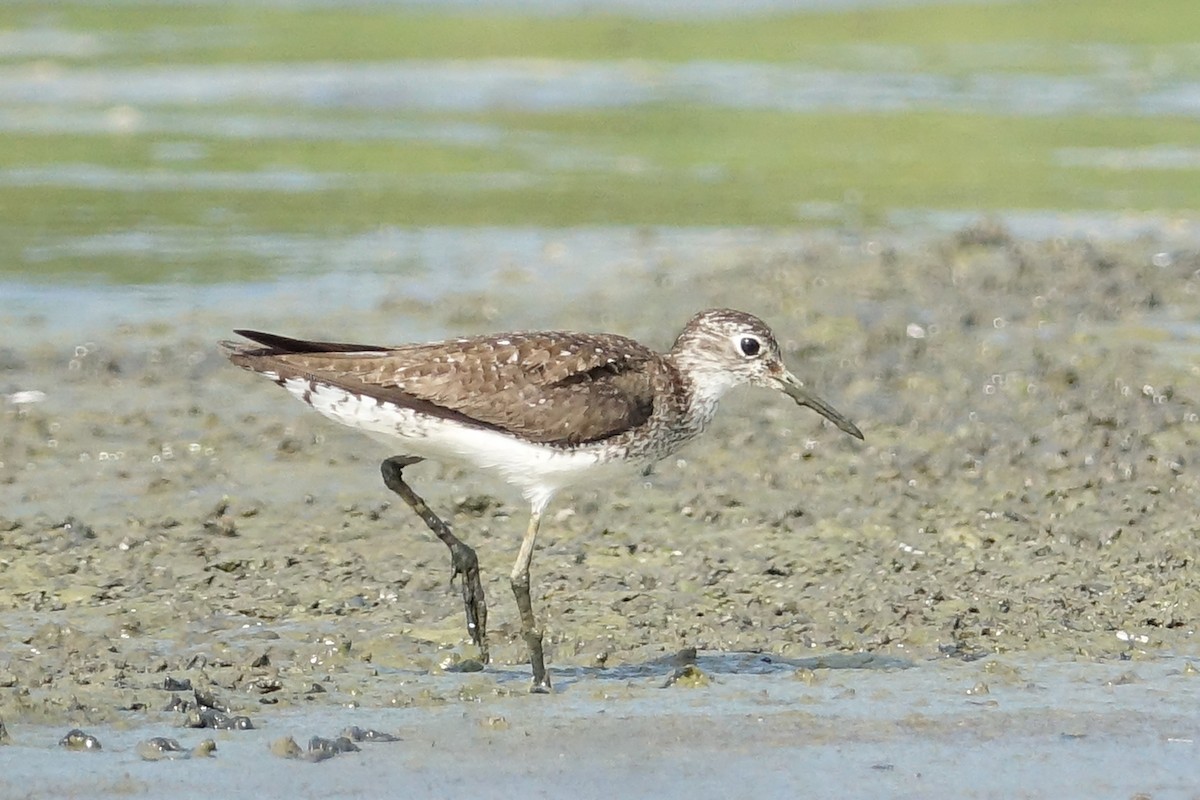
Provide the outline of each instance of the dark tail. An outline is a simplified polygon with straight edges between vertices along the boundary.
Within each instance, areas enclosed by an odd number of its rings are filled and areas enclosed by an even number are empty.
[[[271,354],[293,353],[298,354],[309,353],[356,352],[387,351],[389,347],[365,344],[313,341],[297,339],[275,334],[250,330],[238,329],[233,332],[268,348],[270,352],[259,352],[264,355]],[[225,341],[221,344],[229,351],[243,353],[248,352],[245,344]]]

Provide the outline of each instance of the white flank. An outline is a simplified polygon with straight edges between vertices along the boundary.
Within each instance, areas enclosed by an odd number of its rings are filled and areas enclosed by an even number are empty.
[[[610,470],[597,467],[610,467],[612,473],[628,473],[642,465],[622,461],[610,452],[607,459],[598,445],[561,448],[531,443],[501,432],[444,420],[323,384],[312,384],[303,378],[290,378],[282,384],[290,393],[330,419],[347,426],[358,429],[404,454],[425,457],[444,462],[457,462],[498,473],[503,479],[517,487],[536,510],[541,511],[559,489],[586,480],[591,482]]]

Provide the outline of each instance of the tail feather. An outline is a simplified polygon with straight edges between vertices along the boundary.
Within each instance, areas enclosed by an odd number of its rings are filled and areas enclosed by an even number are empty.
[[[368,344],[328,342],[297,339],[276,334],[251,330],[237,329],[235,333],[266,347],[268,351],[258,351],[264,355],[275,355],[285,353],[315,353],[387,351],[388,347]],[[225,341],[220,344],[229,352],[249,353],[248,345]]]

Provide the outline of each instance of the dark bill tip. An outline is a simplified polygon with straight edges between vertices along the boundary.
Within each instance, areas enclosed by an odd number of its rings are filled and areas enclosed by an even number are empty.
[[[800,405],[808,407],[818,412],[844,432],[860,440],[865,440],[864,435],[858,427],[838,411],[821,399],[807,390],[794,376],[786,372],[780,380],[780,388]]]

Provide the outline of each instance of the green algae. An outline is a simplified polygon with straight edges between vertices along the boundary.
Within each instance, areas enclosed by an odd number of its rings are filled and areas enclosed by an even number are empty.
[[[1154,154],[1187,153],[1200,138],[1200,122],[1183,116],[1100,110],[1080,114],[1066,106],[1036,113],[966,107],[952,111],[918,103],[892,108],[770,110],[683,102],[610,104],[578,110],[494,107],[465,111],[357,106],[330,108],[291,101],[216,100],[194,105],[184,97],[121,106],[68,105],[57,118],[35,98],[10,107],[31,129],[7,130],[0,160],[0,274],[137,283],[162,278],[214,281],[267,278],[280,269],[274,257],[222,250],[223,239],[300,234],[351,236],[385,227],[531,225],[812,226],[859,230],[890,224],[896,214],[914,210],[1148,212],[1186,215],[1200,205],[1196,167]],[[1200,74],[1185,33],[1195,5],[1181,0],[1157,0],[1154,13],[1107,0],[1095,3],[992,3],[693,19],[412,10],[366,6],[353,9],[66,3],[49,12],[37,3],[13,3],[0,10],[0,26],[16,32],[56,30],[96,37],[105,44],[84,57],[58,56],[12,62],[13,75],[54,75],[92,69],[99,84],[122,79],[117,67],[153,75],[157,69],[295,67],[416,63],[487,70],[488,58],[551,70],[583,62],[621,66],[653,83],[660,71],[684,62],[845,71],[846,75],[919,73],[969,81],[1002,72],[1035,80],[1061,74],[1121,87],[1143,74],[1158,82]],[[169,255],[156,250],[108,252],[93,240],[149,232],[170,232],[196,243]],[[217,124],[240,119],[253,123],[246,131]],[[288,134],[291,124],[325,131]],[[1114,58],[1126,77],[1110,76]],[[71,123],[73,113],[100,122]]]
[[[1141,4],[1135,14],[1120,0],[1098,0],[1086,3],[998,2],[983,4],[922,4],[909,7],[833,10],[704,18],[691,15],[640,17],[601,13],[528,15],[500,10],[434,12],[424,9],[365,6],[333,9],[308,6],[231,5],[167,6],[137,3],[96,4],[63,2],[48,16],[40,2],[12,2],[0,10],[0,25],[17,28],[49,22],[65,30],[176,36],[194,61],[306,61],[318,59],[373,61],[391,58],[516,58],[774,61],[809,61],[837,46],[909,46],[930,52],[921,68],[941,63],[943,48],[962,45],[1033,44],[1059,49],[1082,42],[1123,43],[1145,47],[1192,43],[1190,32],[1200,26],[1200,11],[1186,0],[1158,0]],[[1059,60],[1044,55],[1033,64],[1042,67]],[[211,35],[214,31],[227,33],[225,40]],[[170,51],[159,54],[163,60],[174,58]]]

